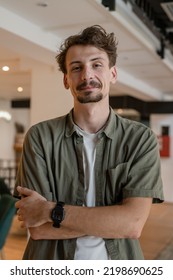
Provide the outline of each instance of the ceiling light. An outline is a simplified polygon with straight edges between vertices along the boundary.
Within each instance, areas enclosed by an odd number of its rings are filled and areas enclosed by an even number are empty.
[[[18,87],[17,90],[19,92],[23,92],[23,87]]]
[[[6,72],[10,70],[9,66],[6,65],[2,67],[2,70]]]

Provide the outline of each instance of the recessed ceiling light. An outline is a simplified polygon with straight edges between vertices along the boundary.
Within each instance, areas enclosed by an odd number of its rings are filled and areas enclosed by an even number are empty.
[[[17,90],[18,92],[22,92],[23,91],[23,87],[18,87]]]
[[[49,5],[45,2],[39,2],[38,1],[37,6],[42,7],[47,7]]]
[[[2,67],[2,70],[5,71],[5,72],[10,70],[9,66],[6,65]]]

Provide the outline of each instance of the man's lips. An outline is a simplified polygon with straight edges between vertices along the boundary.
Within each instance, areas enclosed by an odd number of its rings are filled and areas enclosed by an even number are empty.
[[[96,88],[101,88],[101,85],[97,82],[93,81],[92,80],[89,84],[85,82],[77,86],[77,90],[81,91],[82,90],[92,90]]]
[[[81,87],[80,90],[91,90],[95,88],[99,88],[98,87],[88,86],[84,87]]]

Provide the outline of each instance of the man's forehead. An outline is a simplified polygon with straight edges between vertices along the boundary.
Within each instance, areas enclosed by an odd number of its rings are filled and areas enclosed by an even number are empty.
[[[70,62],[68,63],[75,62],[73,61],[79,62],[86,58],[92,61],[93,60],[99,59],[106,60],[108,59],[107,53],[105,51],[95,47],[96,46],[88,45],[75,45],[71,47],[70,47],[68,51],[67,52],[66,61]]]

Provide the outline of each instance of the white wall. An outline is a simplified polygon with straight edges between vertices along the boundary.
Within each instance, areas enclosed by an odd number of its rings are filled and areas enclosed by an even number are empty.
[[[163,182],[164,189],[165,201],[169,202],[173,202],[173,115],[167,114],[163,114],[165,115],[152,115],[150,121],[151,127],[153,130],[158,136],[161,135],[161,127],[164,126],[169,126],[170,128],[170,156],[169,158],[163,157],[161,159],[161,171]]]
[[[57,65],[51,67],[45,64],[37,63],[34,67],[32,71],[32,75],[31,98],[31,124],[34,124],[40,121],[52,118],[63,115],[69,112],[73,105],[73,100],[70,92],[65,89],[63,83],[63,76],[61,72],[57,70]]]
[[[12,117],[11,121],[7,121],[3,119],[0,119],[0,159],[13,159],[15,158],[14,147],[13,149],[14,145],[16,131],[15,126],[15,122],[17,122],[23,125],[25,129],[26,130],[27,130],[30,124],[30,110],[28,109],[15,109],[11,108],[11,103],[10,101],[0,100],[0,109],[4,111],[8,111],[12,116]]]

